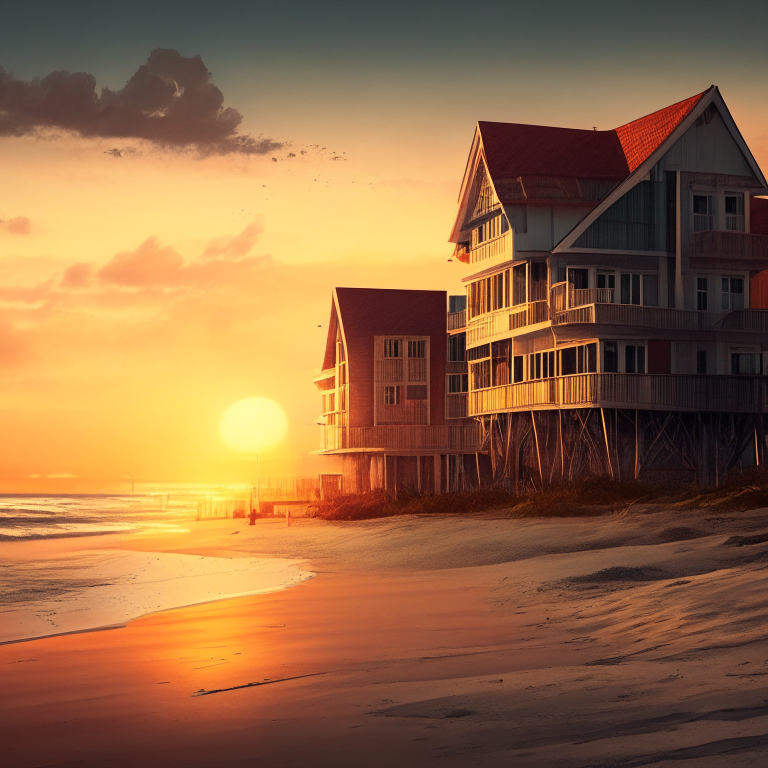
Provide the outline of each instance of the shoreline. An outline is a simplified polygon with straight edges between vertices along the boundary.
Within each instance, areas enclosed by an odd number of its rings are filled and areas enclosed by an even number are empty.
[[[471,519],[410,517],[357,523],[269,522],[232,535],[232,520],[183,537],[149,537],[114,543],[141,553],[151,547],[177,553],[291,558],[318,575],[289,589],[158,612],[127,623],[119,632],[86,632],[0,647],[0,666],[4,671],[0,757],[7,768],[26,768],[77,761],[84,766],[235,766],[257,761],[272,765],[417,767],[437,758],[450,768],[467,765],[578,768],[616,764],[677,764],[684,756],[712,760],[701,765],[747,767],[768,756],[768,709],[763,680],[768,671],[768,539],[768,509],[730,515],[655,512],[577,520],[524,521],[478,516]]]

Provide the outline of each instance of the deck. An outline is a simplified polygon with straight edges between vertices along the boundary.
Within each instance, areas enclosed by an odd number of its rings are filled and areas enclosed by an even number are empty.
[[[768,378],[757,376],[676,375],[605,373],[590,373],[524,382],[474,391],[469,394],[469,416],[476,416],[507,411],[600,407],[684,411],[702,411],[744,413],[768,413]]]

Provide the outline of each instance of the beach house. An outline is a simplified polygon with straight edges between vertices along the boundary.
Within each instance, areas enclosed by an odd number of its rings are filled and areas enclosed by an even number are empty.
[[[322,372],[313,380],[321,394],[321,453],[342,457],[342,491],[349,494],[384,489],[395,492],[408,488],[431,494],[476,486],[487,457],[480,457],[481,431],[479,423],[467,417],[468,380],[463,313],[464,296],[452,297],[449,307],[445,291],[338,288],[334,289]],[[448,333],[447,323],[457,327]]]
[[[478,122],[462,182],[451,238],[457,260],[466,264],[466,343],[469,372],[468,415],[481,422],[494,480],[516,488],[595,474],[620,479],[642,478],[718,484],[733,468],[761,465],[766,461],[768,314],[768,206],[766,181],[716,86],[702,93],[612,130],[562,128],[491,122]]]
[[[435,492],[497,484],[514,491],[592,476],[718,485],[732,470],[763,466],[768,457],[768,185],[716,87],[614,129],[579,129],[492,122],[477,123],[460,189],[451,238],[466,297],[452,297],[447,317],[444,292],[336,289],[322,373],[315,381],[323,396],[322,452],[343,455],[346,491],[410,486]]]

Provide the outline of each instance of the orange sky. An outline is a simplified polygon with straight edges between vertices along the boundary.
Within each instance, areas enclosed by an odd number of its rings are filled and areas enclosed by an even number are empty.
[[[126,490],[126,477],[149,481],[248,481],[251,468],[222,445],[217,428],[225,408],[245,397],[270,397],[285,407],[290,423],[288,439],[264,459],[267,474],[316,473],[323,461],[308,454],[317,447],[319,400],[311,380],[321,361],[333,285],[443,289],[460,293],[461,265],[446,262],[452,250],[446,242],[475,121],[485,119],[581,127],[612,128],[717,84],[760,165],[768,170],[768,85],[757,76],[745,79],[732,61],[681,69],[676,78],[662,73],[657,65],[634,73],[619,90],[609,66],[597,77],[575,84],[596,69],[595,60],[577,61],[562,75],[547,68],[511,79],[495,74],[484,84],[488,70],[467,60],[458,80],[425,59],[416,73],[368,63],[368,92],[338,61],[327,67],[325,84],[290,73],[294,86],[247,88],[243,71],[227,80],[227,56],[190,45],[182,54],[202,53],[207,65],[225,74],[217,80],[227,103],[243,112],[242,132],[289,138],[294,143],[266,156],[212,155],[172,151],[142,140],[85,138],[63,133],[0,138],[0,355],[2,359],[0,491]],[[17,67],[24,77],[76,66],[63,53],[58,64],[49,50],[38,72],[19,57]],[[109,83],[117,89],[142,61],[128,57]],[[115,146],[124,151],[121,158],[106,153]],[[484,83],[470,99],[471,83]]]

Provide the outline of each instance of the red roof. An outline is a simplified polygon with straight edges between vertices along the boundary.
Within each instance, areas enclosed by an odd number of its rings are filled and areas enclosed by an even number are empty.
[[[691,111],[709,90],[622,126],[614,130],[598,131],[482,121],[478,123],[489,171],[494,181],[530,176],[609,181],[622,181],[649,157]]]
[[[479,125],[488,168],[493,179],[508,179],[523,176],[547,176],[622,181],[630,173],[619,139],[614,131],[595,131],[519,124],[481,121]]]
[[[761,198],[753,197],[751,201],[750,214],[750,226],[749,228],[751,233],[768,235],[768,198]]]
[[[708,91],[706,91],[619,127],[614,130],[618,137],[630,171],[633,171],[643,163],[682,121]]]

